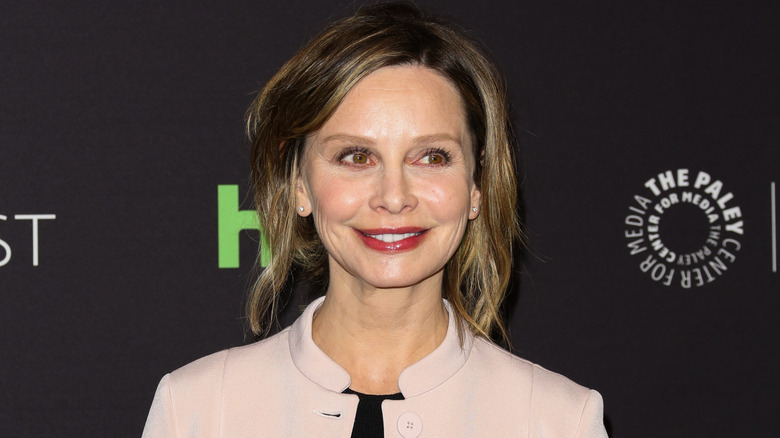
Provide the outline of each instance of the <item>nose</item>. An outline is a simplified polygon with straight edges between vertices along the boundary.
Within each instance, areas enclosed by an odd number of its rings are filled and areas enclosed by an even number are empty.
[[[380,209],[395,214],[416,208],[418,201],[413,189],[413,182],[408,174],[408,170],[403,165],[393,166],[387,166],[386,163],[376,177],[374,192],[369,201],[369,206],[375,210]]]

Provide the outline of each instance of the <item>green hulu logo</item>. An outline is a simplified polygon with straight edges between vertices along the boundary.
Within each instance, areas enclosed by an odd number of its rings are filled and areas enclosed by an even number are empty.
[[[266,236],[260,228],[257,213],[253,210],[239,210],[239,192],[238,185],[218,185],[217,197],[218,219],[218,268],[238,268],[240,264],[240,241],[239,237],[242,230],[260,230],[260,256],[261,266],[267,266],[270,260],[270,250]]]

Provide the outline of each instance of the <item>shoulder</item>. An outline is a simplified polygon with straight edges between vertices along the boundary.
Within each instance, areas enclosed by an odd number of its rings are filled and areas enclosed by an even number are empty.
[[[262,388],[265,379],[273,379],[273,368],[271,364],[282,362],[279,358],[285,356],[287,345],[287,329],[276,335],[249,345],[220,351],[194,361],[164,376],[161,381],[155,394],[143,434],[144,438],[177,436],[177,430],[197,430],[205,436],[217,436],[220,425],[220,411],[226,397],[240,401],[251,397],[258,392],[256,386]],[[249,378],[253,378],[253,387],[249,387],[245,383]]]
[[[598,392],[578,384],[566,377],[508,352],[487,340],[478,337],[475,341],[472,353],[478,363],[474,364],[482,370],[482,375],[490,375],[492,380],[499,382],[502,386],[502,391],[514,393],[514,399],[523,401],[522,405],[527,406],[530,429],[540,436],[568,436],[576,431],[574,436],[595,437],[607,436],[603,425],[603,400]]]
[[[280,368],[286,365],[285,360],[289,361],[289,349],[287,339],[288,329],[273,336],[249,345],[222,350],[194,361],[170,373],[166,382],[174,405],[182,412],[190,412],[194,414],[210,412],[219,412],[218,406],[226,396],[231,398],[242,397],[250,388],[261,389],[271,380]]]
[[[170,373],[170,384],[191,386],[202,388],[219,384],[227,374],[232,373],[235,368],[243,368],[250,365],[257,366],[266,363],[278,363],[280,357],[284,357],[285,353],[289,351],[287,338],[288,328],[275,335],[248,345],[223,350],[198,359]]]
[[[477,362],[479,367],[497,375],[527,384],[526,389],[534,393],[538,392],[554,398],[575,399],[586,398],[590,390],[574,382],[563,375],[550,371],[539,365],[514,355],[502,348],[483,338],[476,338],[472,354]]]

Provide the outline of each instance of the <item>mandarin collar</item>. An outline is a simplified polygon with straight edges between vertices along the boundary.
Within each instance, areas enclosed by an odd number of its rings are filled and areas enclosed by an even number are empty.
[[[398,385],[403,396],[407,399],[426,392],[442,384],[459,371],[469,357],[475,337],[468,328],[463,328],[463,341],[461,346],[457,326],[458,322],[449,303],[443,300],[448,316],[448,330],[442,343],[430,354],[402,371],[398,380]],[[345,370],[322,351],[314,342],[312,336],[312,322],[314,314],[324,301],[324,296],[317,299],[307,306],[303,313],[290,327],[289,344],[293,363],[302,374],[315,383],[329,390],[341,393],[350,386],[351,378]]]

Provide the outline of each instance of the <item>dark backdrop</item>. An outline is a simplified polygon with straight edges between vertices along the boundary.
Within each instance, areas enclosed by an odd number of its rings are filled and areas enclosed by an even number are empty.
[[[775,235],[773,185],[780,175],[777,7],[771,2],[462,2],[427,0],[420,5],[453,17],[487,45],[506,74],[521,146],[524,213],[529,243],[517,272],[518,286],[507,307],[515,353],[599,390],[605,398],[607,423],[612,437],[770,436],[778,430],[778,277],[773,262]],[[211,352],[248,342],[241,313],[256,248],[257,233],[241,232],[238,268],[219,268],[218,185],[237,185],[241,209],[249,209],[247,147],[242,132],[243,114],[255,91],[309,38],[327,22],[355,10],[352,2],[290,0],[282,2],[129,1],[0,3],[0,382],[0,436],[139,436],[158,381],[163,374]],[[306,297],[298,293],[284,315],[288,323]]]

